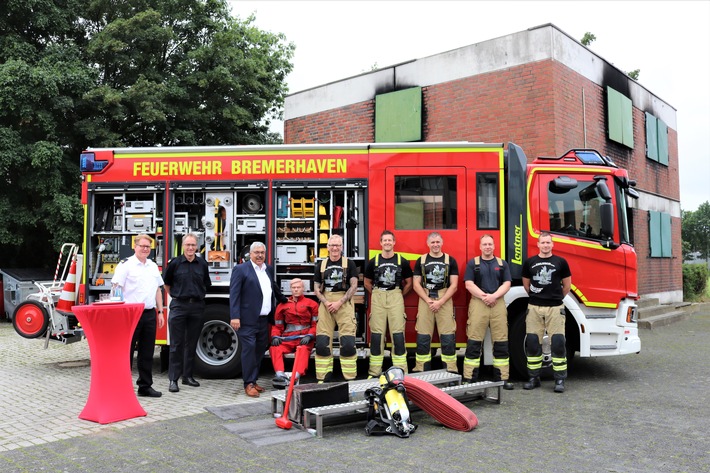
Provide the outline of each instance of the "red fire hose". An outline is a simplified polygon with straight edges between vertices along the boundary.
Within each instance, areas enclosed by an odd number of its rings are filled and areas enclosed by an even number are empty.
[[[478,425],[478,419],[474,413],[460,402],[451,396],[430,383],[409,376],[405,376],[404,382],[408,399],[421,409],[426,412],[439,422],[449,428],[460,431],[471,431]]]

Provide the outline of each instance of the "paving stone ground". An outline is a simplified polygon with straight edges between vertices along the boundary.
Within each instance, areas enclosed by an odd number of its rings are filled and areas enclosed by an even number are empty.
[[[203,413],[206,407],[256,402],[244,394],[241,379],[215,380],[200,380],[201,386],[196,388],[181,385],[180,393],[168,393],[167,372],[161,373],[157,347],[154,368],[154,388],[164,393],[161,398],[137,398],[147,412],[147,416],[105,425],[79,419],[78,416],[85,404],[89,390],[90,374],[90,361],[88,343],[83,341],[65,345],[51,340],[48,348],[44,349],[44,340],[32,340],[24,339],[15,333],[11,323],[4,321],[0,324],[0,390],[2,415],[0,419],[0,452],[75,437],[92,434],[109,429],[120,429]],[[270,376],[259,381],[263,386],[270,386]],[[137,379],[137,372],[134,365],[133,380]]]
[[[418,429],[409,439],[365,436],[364,421],[327,427],[323,438],[312,437],[287,443],[270,443],[268,416],[261,405],[254,405],[253,414],[233,419],[223,419],[204,408],[237,404],[246,408],[255,401],[241,393],[241,380],[205,380],[202,387],[167,393],[167,375],[156,372],[156,387],[165,393],[161,399],[139,398],[148,416],[103,426],[77,419],[88,393],[89,380],[88,349],[84,341],[70,346],[52,345],[45,351],[41,341],[22,340],[7,322],[0,323],[0,470],[4,473],[66,472],[256,472],[408,471],[415,472],[468,471],[494,472],[689,473],[710,471],[709,397],[710,379],[706,366],[710,356],[710,312],[706,311],[671,325],[641,331],[642,351],[638,355],[577,359],[572,364],[565,394],[554,394],[552,380],[544,379],[541,388],[525,392],[518,380],[515,391],[504,391],[501,405],[476,400],[467,404],[478,417],[479,426],[471,432],[460,432],[445,428],[421,411],[412,413]],[[262,445],[244,437],[240,429],[259,424],[266,433]],[[264,369],[264,385],[268,385],[269,371]],[[274,437],[282,433],[273,425]]]

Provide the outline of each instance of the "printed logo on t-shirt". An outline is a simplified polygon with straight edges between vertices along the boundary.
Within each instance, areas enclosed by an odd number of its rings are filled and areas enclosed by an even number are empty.
[[[343,281],[343,271],[342,267],[338,266],[330,266],[326,272],[325,283],[326,287],[332,288],[341,285]]]
[[[552,274],[557,270],[553,267],[542,267],[532,279],[535,281],[537,286],[549,286],[552,282]],[[533,285],[531,285],[531,291],[535,293],[540,293],[543,289],[543,287],[536,287]]]
[[[380,287],[385,287],[394,286],[396,279],[396,270],[394,270],[389,266],[380,271],[380,278],[379,276]]]

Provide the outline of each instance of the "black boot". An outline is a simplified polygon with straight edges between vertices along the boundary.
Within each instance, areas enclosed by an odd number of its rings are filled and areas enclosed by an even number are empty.
[[[555,383],[554,392],[559,393],[563,393],[565,390],[565,383],[564,379],[560,379],[555,381]]]
[[[522,387],[526,390],[531,390],[541,386],[540,379],[539,377],[531,377],[528,382],[526,382]]]

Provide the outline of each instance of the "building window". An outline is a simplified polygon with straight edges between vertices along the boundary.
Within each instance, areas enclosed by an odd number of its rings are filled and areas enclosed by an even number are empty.
[[[633,122],[632,103],[630,99],[611,88],[607,86],[608,124],[609,139],[625,145],[630,148],[634,149],[633,130]]]
[[[396,176],[395,181],[395,229],[423,230],[454,229],[458,226],[456,220],[457,213],[456,176]]]
[[[668,167],[669,150],[668,149],[668,127],[662,120],[648,113],[645,113],[646,123],[646,156],[650,159]]]
[[[498,229],[498,175],[494,173],[479,173],[477,176],[476,186],[477,224],[477,229]]]
[[[422,87],[414,87],[408,89],[375,96],[375,142],[405,142],[420,141],[422,137]]]
[[[650,257],[668,258],[672,257],[671,219],[670,214],[653,211],[649,211]]]

